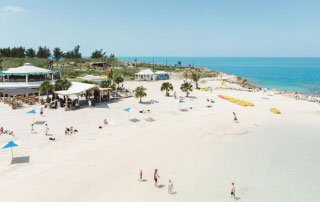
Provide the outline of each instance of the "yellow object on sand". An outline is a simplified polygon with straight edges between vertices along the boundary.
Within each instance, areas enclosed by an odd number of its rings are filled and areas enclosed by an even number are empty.
[[[209,88],[200,88],[201,91],[209,91]]]
[[[270,108],[270,112],[272,112],[276,114],[280,114],[281,113],[278,109],[274,108]]]
[[[227,100],[230,102],[234,103],[241,106],[254,106],[254,104],[248,101],[242,99],[231,97],[232,96],[219,95],[220,98]]]
[[[223,80],[221,84],[222,86],[226,86],[226,84],[224,80]]]

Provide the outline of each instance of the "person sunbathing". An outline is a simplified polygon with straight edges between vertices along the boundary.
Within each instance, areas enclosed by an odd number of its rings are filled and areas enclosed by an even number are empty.
[[[69,135],[70,131],[70,129],[68,128],[66,128],[65,133],[65,135]]]

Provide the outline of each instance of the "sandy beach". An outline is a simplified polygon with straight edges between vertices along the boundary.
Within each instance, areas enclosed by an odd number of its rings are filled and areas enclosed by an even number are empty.
[[[98,202],[102,201],[125,202],[154,202],[177,201],[186,202],[233,201],[230,196],[231,182],[235,183],[237,201],[276,202],[313,202],[320,201],[320,195],[318,189],[320,185],[319,163],[320,127],[320,104],[295,99],[276,94],[269,96],[261,91],[251,92],[222,89],[207,91],[194,90],[180,105],[172,96],[166,97],[164,92],[160,92],[161,81],[146,82],[126,81],[123,86],[133,89],[141,85],[147,88],[147,97],[143,98],[141,103],[134,97],[107,102],[73,111],[46,109],[42,118],[39,113],[35,115],[35,134],[31,134],[32,115],[26,113],[32,109],[40,111],[41,105],[30,106],[26,105],[22,109],[13,110],[7,105],[0,103],[0,126],[13,131],[15,136],[0,135],[0,144],[3,145],[11,139],[21,144],[13,149],[15,157],[30,156],[29,163],[11,165],[11,149],[1,149],[0,154],[0,201],[13,202],[32,202],[36,201],[57,202]],[[242,107],[219,98],[218,95],[228,95],[254,102],[255,107]],[[200,81],[200,87],[221,87],[221,81],[207,78]],[[182,79],[170,79],[178,96],[186,96],[180,89]],[[154,169],[159,169],[159,188],[154,187],[153,174]],[[71,126],[78,129],[79,133],[65,136],[64,129]],[[55,137],[56,141],[49,141],[45,133],[44,121],[48,124],[50,134]],[[169,178],[174,186],[173,194],[168,194],[167,189]],[[282,113],[278,116],[268,110],[273,107],[278,108]],[[111,124],[99,129],[106,117]],[[234,123],[232,112],[237,114],[239,123]],[[143,172],[143,182],[138,180],[141,168]],[[132,107],[130,115],[122,109]],[[157,121],[151,122],[145,121],[149,116]],[[140,110],[150,110],[150,113],[139,113]],[[156,100],[160,103],[150,104],[149,100]],[[230,87],[241,88],[233,84],[226,84]],[[207,98],[213,99],[215,103],[207,102]]]

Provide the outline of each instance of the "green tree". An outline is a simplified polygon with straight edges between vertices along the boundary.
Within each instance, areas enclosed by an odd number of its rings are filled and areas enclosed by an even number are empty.
[[[199,81],[201,76],[200,73],[194,72],[192,72],[191,76],[192,80],[196,83],[196,89],[199,89],[198,85],[198,81]]]
[[[138,87],[135,89],[135,96],[136,98],[140,98],[140,102],[139,100],[140,104],[141,102],[142,97],[146,97],[147,96],[146,91],[147,89],[142,86]]]
[[[39,46],[37,53],[37,57],[40,58],[46,58],[46,59],[51,56],[51,53],[49,49],[45,46],[43,47]]]
[[[109,80],[104,80],[98,85],[102,88],[108,88],[112,87],[112,80],[108,79]]]
[[[103,58],[106,54],[106,52],[103,52],[103,49],[99,49],[101,50],[96,50],[91,54],[91,58]]]
[[[1,63],[3,62],[3,59],[0,58],[0,69],[2,72],[3,68]]]
[[[70,89],[68,88],[71,86],[71,82],[70,82],[66,79],[61,79],[57,80],[54,86],[54,90],[57,91]]]
[[[118,86],[119,89],[120,83],[121,83],[125,80],[124,79],[122,75],[121,74],[117,74],[114,79],[114,81]]]
[[[36,53],[34,49],[32,48],[30,48],[26,50],[26,56],[30,58],[34,58],[36,55]]]
[[[54,48],[53,52],[54,58],[56,61],[59,61],[63,56],[64,55],[62,50],[58,47]]]
[[[180,88],[182,92],[186,92],[186,97],[188,97],[190,91],[191,93],[193,89],[192,90],[193,87],[191,83],[189,82],[184,82],[183,85],[182,83]]]
[[[49,95],[49,91],[50,92],[54,91],[54,87],[49,81],[45,81],[40,85],[39,90],[41,93],[46,93],[48,98]]]
[[[180,61],[177,62],[177,63],[180,68],[182,66],[182,62]]]
[[[79,53],[80,47],[78,44],[77,47],[76,45],[72,51],[70,51],[66,52],[64,56],[65,58],[70,59],[80,59],[82,56],[80,52]]]
[[[169,91],[172,91],[173,89],[173,85],[172,84],[168,82],[164,82],[163,84],[162,82],[161,89],[159,90],[164,91],[166,92],[166,96],[169,96]]]

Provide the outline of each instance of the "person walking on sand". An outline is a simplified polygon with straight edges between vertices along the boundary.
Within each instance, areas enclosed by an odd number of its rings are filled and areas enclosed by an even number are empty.
[[[154,174],[155,187],[158,187],[157,182],[158,182],[158,178],[160,178],[160,176],[158,174],[158,169],[155,169]]]
[[[237,123],[238,121],[237,117],[234,111],[233,114],[233,121]]]
[[[31,134],[34,134],[34,124],[32,122],[31,127]]]
[[[139,175],[139,180],[142,181],[143,179],[143,173],[141,169]]]
[[[45,134],[47,137],[49,130],[49,128],[47,124],[45,124]]]
[[[231,198],[235,199],[235,189],[234,182],[232,182],[231,193]]]
[[[168,187],[168,194],[172,194],[173,192],[172,193],[173,189],[173,185],[171,181],[172,180],[169,180]]]
[[[40,110],[40,115],[43,116],[44,110],[42,106]]]

